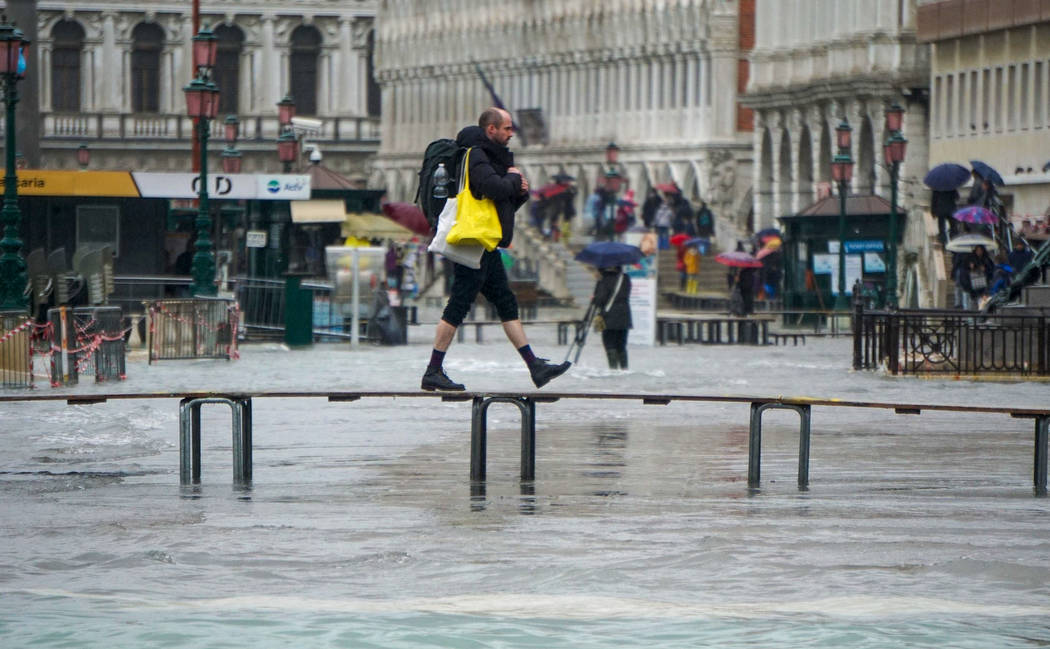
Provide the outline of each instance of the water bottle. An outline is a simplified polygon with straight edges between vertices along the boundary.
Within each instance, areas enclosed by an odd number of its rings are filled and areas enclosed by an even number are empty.
[[[433,199],[448,199],[448,190],[447,186],[449,179],[448,174],[443,163],[439,163],[438,167],[435,172],[433,178],[434,182],[433,191]]]

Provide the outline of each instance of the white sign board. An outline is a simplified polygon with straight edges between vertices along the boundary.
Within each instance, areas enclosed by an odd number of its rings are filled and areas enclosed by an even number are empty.
[[[246,248],[265,248],[267,243],[267,232],[264,230],[250,230],[246,232]]]
[[[854,283],[862,278],[863,272],[863,256],[859,254],[845,255],[844,263],[845,275],[845,295],[852,295],[852,290]],[[838,295],[838,288],[837,273],[835,274],[832,289],[832,295]]]
[[[304,200],[310,198],[310,177],[305,175],[234,174],[209,174],[207,178],[209,198],[232,200]],[[193,199],[198,198],[200,186],[200,175],[191,173],[170,173],[132,172],[132,177],[142,198]]]
[[[628,339],[629,343],[650,346],[655,345],[657,293],[657,283],[655,278],[647,277],[631,277],[631,292],[629,300],[633,327]]]

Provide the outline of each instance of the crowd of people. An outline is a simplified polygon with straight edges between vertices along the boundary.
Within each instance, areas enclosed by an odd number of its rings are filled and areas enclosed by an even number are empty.
[[[968,223],[952,218],[956,213],[960,196],[957,190],[947,191],[933,191],[931,197],[931,214],[937,219],[939,240],[952,253],[951,274],[954,285],[954,307],[966,310],[978,310],[987,299],[1009,284],[1017,274],[1023,271],[1035,255],[1024,238],[1018,235],[1005,217],[1005,211],[994,182],[974,170],[972,174],[973,181],[965,205],[982,208],[994,215],[994,223]],[[987,237],[987,244],[977,243],[968,249],[954,247],[949,243],[965,235],[983,235]]]

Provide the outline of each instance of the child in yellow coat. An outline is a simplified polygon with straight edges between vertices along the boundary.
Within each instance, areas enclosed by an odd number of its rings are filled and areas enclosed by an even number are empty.
[[[688,246],[683,256],[683,262],[687,279],[686,286],[686,293],[695,295],[698,291],[698,287],[700,260],[700,254],[697,246]]]

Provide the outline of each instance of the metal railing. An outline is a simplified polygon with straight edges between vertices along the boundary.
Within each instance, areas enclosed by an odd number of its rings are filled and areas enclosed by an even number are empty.
[[[894,375],[944,374],[956,375],[1001,374],[1027,376],[1050,376],[1050,333],[1048,329],[1048,311],[1034,315],[991,315],[970,311],[940,310],[866,311],[858,304],[854,311],[854,338],[853,369],[878,369],[884,367]]]

